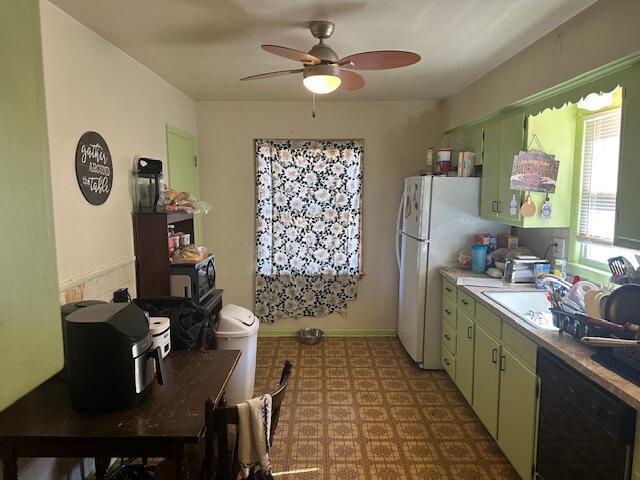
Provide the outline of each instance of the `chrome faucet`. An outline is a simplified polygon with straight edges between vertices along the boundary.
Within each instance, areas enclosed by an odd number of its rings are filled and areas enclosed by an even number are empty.
[[[572,284],[558,276],[550,273],[542,272],[535,277],[540,281],[544,283],[550,283],[558,285],[568,289],[572,288]]]

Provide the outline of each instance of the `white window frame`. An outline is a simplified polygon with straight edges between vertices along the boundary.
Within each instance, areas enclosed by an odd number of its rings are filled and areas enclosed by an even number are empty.
[[[616,107],[588,115],[583,118],[583,129],[582,148],[579,183],[578,184],[579,192],[577,237],[579,257],[579,263],[599,269],[609,270],[606,262],[602,262],[590,256],[588,252],[591,246],[600,246],[611,250],[610,257],[616,256],[625,253],[623,249],[613,246],[613,235],[608,239],[604,239],[600,240],[596,238],[592,240],[586,239],[581,235],[580,220],[583,215],[583,209],[582,200],[584,191],[583,180],[585,165],[586,136],[587,134],[586,123],[591,120],[608,116],[615,114],[621,115],[621,107]],[[613,207],[615,212],[615,202],[617,202],[617,191]],[[610,244],[607,240],[610,240]]]

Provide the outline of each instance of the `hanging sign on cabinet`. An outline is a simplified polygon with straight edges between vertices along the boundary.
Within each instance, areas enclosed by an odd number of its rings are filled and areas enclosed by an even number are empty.
[[[554,155],[550,155],[539,151],[522,151],[514,157],[510,182],[510,189],[522,191],[534,191],[538,192],[555,193],[559,164]]]
[[[96,132],[88,131],[81,136],[78,142],[75,155],[75,168],[78,185],[83,195],[88,202],[94,205],[101,205],[106,201],[110,194],[113,182],[113,172],[111,155],[107,144],[104,138]]]

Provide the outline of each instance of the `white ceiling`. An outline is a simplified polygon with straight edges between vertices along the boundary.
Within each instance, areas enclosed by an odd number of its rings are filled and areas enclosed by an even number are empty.
[[[338,92],[331,94],[332,100],[425,100],[441,98],[456,93],[487,72],[596,1],[593,0],[296,0],[50,0],[62,9],[196,100],[300,100],[310,98],[298,76],[281,77],[249,82],[238,82],[239,78],[254,74],[299,67],[298,63],[270,54],[260,49],[262,43],[276,44],[307,51],[316,42],[303,24],[311,19],[330,19],[336,22],[336,30],[329,43],[339,56],[365,51],[384,49],[412,50],[423,56],[421,63],[398,70],[362,72],[367,84],[358,92]]]

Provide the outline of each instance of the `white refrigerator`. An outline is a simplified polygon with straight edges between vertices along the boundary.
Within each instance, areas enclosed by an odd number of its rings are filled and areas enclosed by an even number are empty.
[[[397,220],[396,254],[399,271],[398,335],[407,352],[420,367],[426,369],[441,369],[441,312],[442,284],[438,268],[457,260],[458,253],[473,244],[475,233],[508,233],[510,227],[480,218],[480,178],[470,178],[430,176],[405,177],[403,195],[399,206]]]

